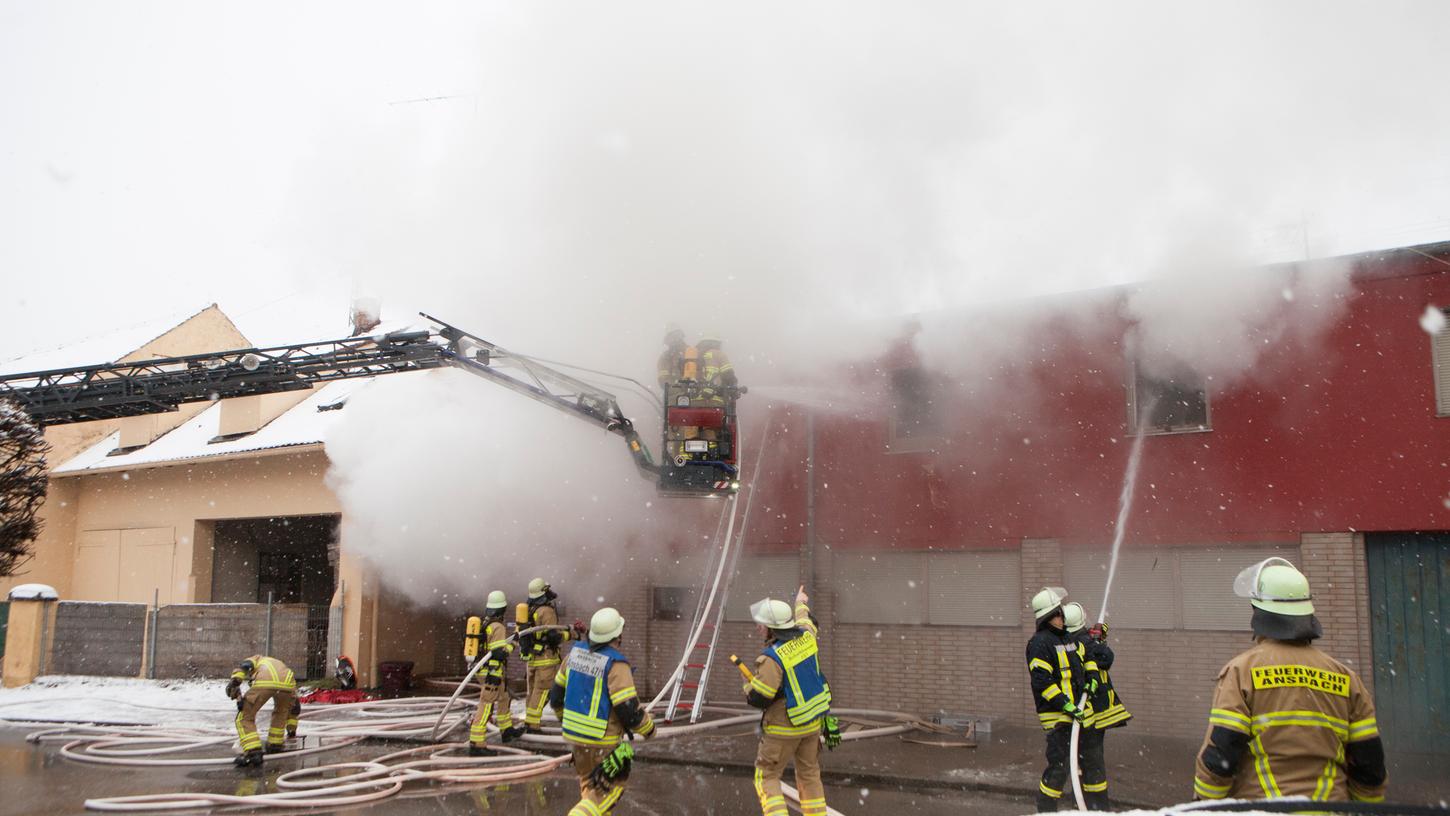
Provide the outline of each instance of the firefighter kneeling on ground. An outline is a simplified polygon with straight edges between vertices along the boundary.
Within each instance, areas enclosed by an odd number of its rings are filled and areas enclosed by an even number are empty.
[[[256,718],[261,707],[269,700],[273,700],[273,711],[265,750],[266,754],[284,751],[285,738],[296,736],[300,711],[294,674],[283,662],[274,657],[255,655],[243,660],[232,674],[226,689],[227,697],[237,701],[238,711],[235,722],[242,753],[234,761],[238,767],[261,767],[263,760],[263,743],[257,731]],[[243,682],[251,684],[245,694],[240,691]]]
[[[1046,733],[1046,767],[1042,774],[1036,799],[1038,812],[1056,812],[1067,782],[1072,723],[1077,719],[1085,730],[1093,725],[1091,704],[1079,704],[1086,690],[1082,646],[1069,640],[1065,627],[1063,604],[1066,599],[1066,590],[1051,587],[1043,589],[1034,596],[1031,603],[1037,629],[1027,645],[1026,653],[1034,701],[1041,725]]]
[[[568,631],[549,630],[522,636],[520,640],[527,666],[527,686],[525,727],[528,734],[540,734],[543,709],[561,661],[561,644],[568,639]],[[558,620],[554,602],[557,597],[550,585],[541,578],[535,578],[528,584],[528,601],[525,621],[521,622],[524,628],[557,625]]]
[[[1227,663],[1220,672],[1213,699],[1208,731],[1195,767],[1194,794],[1199,799],[1267,799],[1303,795],[1317,801],[1383,802],[1387,774],[1373,701],[1359,677],[1345,665],[1311,645],[1322,633],[1306,577],[1283,558],[1269,558],[1242,571],[1234,583],[1235,594],[1250,600],[1256,644]]]
[[[638,697],[628,659],[616,649],[626,623],[617,610],[607,606],[593,614],[588,631],[588,647],[575,646],[557,674],[549,695],[550,706],[561,722],[564,739],[571,746],[574,766],[580,782],[581,799],[568,811],[569,816],[599,816],[610,811],[622,795],[632,766],[633,749],[620,739],[629,732],[647,739],[655,734],[655,724]]]
[[[508,636],[504,619],[507,608],[505,593],[496,589],[489,594],[485,609],[484,647],[487,651],[485,660],[478,673],[482,688],[477,709],[470,730],[469,756],[487,756],[493,752],[485,746],[488,724],[491,717],[500,731],[502,742],[511,742],[524,734],[524,728],[514,726],[505,679],[507,660],[514,647]]]
[[[1108,784],[1104,745],[1106,729],[1123,726],[1132,716],[1123,705],[1112,684],[1109,672],[1116,657],[1106,642],[1107,625],[1101,622],[1088,628],[1086,613],[1080,604],[1072,602],[1063,605],[1064,623],[1070,641],[1082,647],[1087,690],[1093,713],[1092,727],[1083,727],[1079,736],[1079,758],[1084,802],[1088,810],[1106,811],[1111,809],[1108,793]]]
[[[830,715],[831,692],[818,663],[817,627],[810,617],[808,598],[802,586],[796,595],[794,609],[784,601],[764,599],[751,606],[751,614],[766,642],[765,650],[755,660],[755,671],[743,688],[749,705],[762,710],[762,734],[755,763],[754,784],[764,816],[784,816],[788,812],[780,782],[786,765],[793,760],[802,816],[823,816],[827,809],[819,759],[822,734],[830,750],[840,744],[840,732],[836,718]]]

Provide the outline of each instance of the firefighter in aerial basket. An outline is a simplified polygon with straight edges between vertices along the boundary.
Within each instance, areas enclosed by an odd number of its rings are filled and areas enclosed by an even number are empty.
[[[260,767],[263,761],[263,742],[257,731],[256,718],[261,707],[270,699],[273,703],[273,711],[265,749],[266,754],[284,751],[285,739],[296,735],[300,710],[294,673],[278,658],[260,655],[255,655],[242,660],[234,671],[226,688],[227,697],[237,701],[238,712],[234,720],[242,752],[234,761],[238,767]],[[240,687],[244,682],[249,684],[248,690],[243,694]]]
[[[511,742],[524,734],[524,728],[514,726],[510,707],[511,703],[505,681],[507,661],[514,647],[509,638],[504,620],[507,607],[505,594],[498,589],[489,594],[486,604],[484,618],[486,622],[483,637],[486,658],[478,672],[481,688],[479,702],[470,730],[469,755],[474,756],[487,756],[493,752],[485,746],[489,720],[493,720],[499,730],[502,742]]]
[[[1082,645],[1071,641],[1066,630],[1063,609],[1067,594],[1064,589],[1048,586],[1033,596],[1031,604],[1037,628],[1027,645],[1026,654],[1033,697],[1040,723],[1045,731],[1047,766],[1042,773],[1036,798],[1038,812],[1055,812],[1067,784],[1072,724],[1076,719],[1085,730],[1093,726],[1091,702],[1082,702],[1086,687]]]
[[[1093,713],[1093,726],[1082,728],[1079,737],[1080,770],[1084,801],[1088,810],[1106,811],[1111,809],[1108,793],[1107,771],[1104,748],[1106,729],[1124,726],[1131,717],[1112,684],[1110,671],[1115,660],[1114,652],[1107,644],[1107,625],[1101,622],[1088,627],[1086,612],[1079,603],[1069,602],[1063,606],[1064,622],[1070,640],[1082,647],[1087,692]]]
[[[793,761],[802,816],[822,816],[828,812],[821,776],[820,748],[823,737],[829,750],[841,743],[839,724],[830,711],[831,692],[819,664],[818,629],[811,617],[804,587],[799,588],[793,608],[782,600],[763,599],[749,608],[767,643],[743,689],[748,704],[762,710],[762,734],[755,762],[754,785],[764,816],[784,816],[787,812],[781,781],[785,767]]]
[[[1356,673],[1311,643],[1322,635],[1307,578],[1285,558],[1269,558],[1242,571],[1234,583],[1234,593],[1250,601],[1255,645],[1228,662],[1219,673],[1205,740],[1195,765],[1194,794],[1199,799],[1270,799],[1303,795],[1317,801],[1382,802],[1386,789],[1386,767],[1372,698]]]
[[[632,765],[633,751],[629,742],[621,741],[626,734],[647,739],[655,734],[655,723],[638,697],[628,659],[617,649],[626,623],[617,610],[607,606],[597,611],[590,620],[587,649],[583,644],[572,648],[557,674],[549,696],[550,706],[561,722],[564,739],[570,745],[581,792],[579,801],[568,811],[568,816],[598,816],[609,812],[622,796]]]

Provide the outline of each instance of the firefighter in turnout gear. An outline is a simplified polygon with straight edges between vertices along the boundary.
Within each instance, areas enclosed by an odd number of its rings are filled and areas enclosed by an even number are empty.
[[[561,722],[564,739],[570,746],[580,785],[580,799],[568,812],[568,816],[599,816],[610,811],[623,794],[634,754],[629,743],[620,741],[627,733],[647,739],[655,734],[655,724],[638,697],[628,659],[616,649],[626,623],[615,608],[605,607],[593,614],[588,631],[588,647],[576,646],[558,671],[549,695],[550,706]]]
[[[488,724],[491,717],[498,728],[503,742],[513,741],[524,733],[523,727],[514,727],[505,679],[506,662],[514,647],[509,638],[504,620],[507,604],[503,591],[495,590],[488,595],[484,616],[486,623],[483,639],[487,657],[477,673],[482,687],[477,710],[471,726],[469,752],[471,756],[484,756],[492,753],[485,745]]]
[[[1087,690],[1093,713],[1093,725],[1082,729],[1079,736],[1079,760],[1085,804],[1089,810],[1110,810],[1104,741],[1106,729],[1124,725],[1131,716],[1118,697],[1112,685],[1109,673],[1115,658],[1113,651],[1106,643],[1106,624],[1087,625],[1086,613],[1079,603],[1069,602],[1063,606],[1064,624],[1070,641],[1082,646]]]
[[[243,753],[234,762],[241,767],[260,767],[263,757],[263,743],[257,731],[256,718],[261,707],[269,700],[273,700],[273,711],[266,744],[266,753],[275,753],[283,750],[285,739],[296,735],[300,710],[294,673],[278,658],[260,655],[254,655],[243,660],[234,671],[226,688],[227,696],[237,701],[238,712],[234,721]],[[250,685],[244,695],[240,687],[244,682]]]
[[[685,355],[688,347],[682,330],[678,325],[670,324],[663,339],[665,349],[660,355],[657,366],[657,377],[660,387],[666,390],[682,378]]]
[[[1322,635],[1306,577],[1288,561],[1271,557],[1242,571],[1234,583],[1235,594],[1250,600],[1255,645],[1228,662],[1219,673],[1204,743],[1195,765],[1194,793],[1197,799],[1269,799],[1302,795],[1316,801],[1382,802],[1386,789],[1386,767],[1372,698],[1355,672],[1311,644]]]
[[[764,599],[751,606],[751,614],[767,644],[762,654],[755,659],[755,671],[743,688],[748,704],[762,710],[762,734],[755,762],[754,785],[764,816],[784,816],[788,812],[780,782],[786,765],[793,761],[802,816],[823,816],[827,811],[819,758],[823,728],[830,748],[839,744],[840,734],[835,718],[830,715],[831,692],[819,665],[818,628],[809,615],[808,598],[802,587],[797,593],[794,609],[784,601]]]
[[[1046,767],[1042,774],[1036,799],[1039,812],[1055,812],[1067,783],[1072,723],[1077,719],[1085,730],[1093,725],[1091,703],[1080,704],[1086,688],[1082,646],[1070,640],[1066,631],[1063,610],[1066,590],[1050,587],[1039,591],[1032,599],[1032,607],[1037,629],[1027,645],[1026,656],[1034,701],[1040,722],[1046,733]]]
[[[527,686],[525,726],[528,733],[541,733],[542,714],[560,664],[560,650],[569,633],[561,630],[550,630],[522,636],[520,644],[526,660],[527,672]],[[526,628],[559,624],[554,602],[558,597],[542,578],[536,578],[529,582]]]

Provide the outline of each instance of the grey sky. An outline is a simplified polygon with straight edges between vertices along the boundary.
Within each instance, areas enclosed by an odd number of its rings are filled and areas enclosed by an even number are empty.
[[[1227,262],[1340,252],[1450,238],[1450,111],[1443,105],[1450,4],[1440,2],[1122,3],[511,3],[0,2],[0,264],[7,292],[0,318],[0,356],[218,301],[256,341],[277,342],[331,334],[354,291],[380,295],[392,315],[421,307],[456,319],[501,342],[594,364],[625,354],[646,373],[664,320],[680,315],[695,332],[713,323],[762,363],[793,343],[842,343],[854,319],[1150,277],[1212,244]]]

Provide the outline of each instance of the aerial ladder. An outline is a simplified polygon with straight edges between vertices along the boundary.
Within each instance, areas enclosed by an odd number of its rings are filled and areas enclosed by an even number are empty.
[[[0,399],[10,399],[43,426],[122,418],[177,410],[180,404],[307,389],[333,381],[449,367],[457,368],[584,420],[623,438],[638,473],[657,484],[660,494],[672,496],[731,496],[740,486],[733,456],[678,455],[658,465],[631,420],[623,414],[615,395],[526,356],[518,354],[421,312],[422,325],[378,335],[358,336],[320,342],[247,349],[4,375],[0,377]],[[703,404],[698,387],[688,384],[675,395],[674,411],[668,411],[661,439],[667,447],[683,430],[669,425],[670,418],[700,422],[713,407],[691,410],[690,399]],[[728,431],[734,432],[732,409]]]

